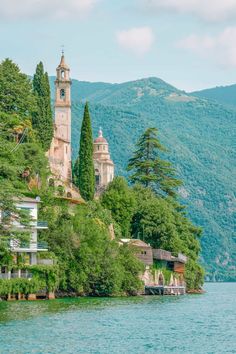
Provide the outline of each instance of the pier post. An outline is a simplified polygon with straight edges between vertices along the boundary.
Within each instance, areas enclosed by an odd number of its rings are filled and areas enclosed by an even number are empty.
[[[55,293],[53,292],[48,292],[47,296],[49,300],[51,300],[55,299]]]
[[[36,300],[36,294],[28,294],[28,300],[32,301]]]

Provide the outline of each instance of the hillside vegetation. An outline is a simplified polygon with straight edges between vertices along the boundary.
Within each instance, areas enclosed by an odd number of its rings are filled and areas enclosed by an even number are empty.
[[[236,84],[232,85],[226,86],[221,86],[194,92],[191,94],[200,98],[204,98],[216,101],[221,104],[225,105],[232,109],[236,109]]]
[[[116,166],[116,174],[127,175],[126,168],[129,156],[134,149],[134,144],[140,134],[149,126],[155,126],[159,129],[161,140],[170,150],[169,159],[176,167],[180,178],[184,180],[184,186],[179,189],[183,201],[188,207],[189,214],[194,223],[204,228],[204,235],[202,239],[202,261],[208,270],[208,279],[225,280],[236,280],[236,247],[234,230],[235,218],[235,197],[234,193],[236,185],[235,174],[235,140],[234,133],[236,118],[236,113],[231,109],[214,102],[191,95],[179,90],[157,78],[150,78],[121,84],[91,83],[73,80],[72,91],[72,128],[73,158],[78,154],[79,135],[83,113],[83,104],[85,100],[89,100],[94,133],[96,136],[99,126],[102,126],[104,133],[109,142],[111,154]],[[51,78],[51,86],[53,91],[53,78]]]

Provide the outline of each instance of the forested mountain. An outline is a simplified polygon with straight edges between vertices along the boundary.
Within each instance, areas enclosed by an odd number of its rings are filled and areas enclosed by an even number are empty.
[[[111,153],[116,166],[116,174],[125,175],[127,162],[134,148],[134,144],[140,134],[148,127],[153,126],[159,129],[161,140],[170,149],[169,158],[177,168],[180,177],[184,180],[185,184],[180,190],[181,198],[188,206],[188,211],[193,221],[204,228],[204,235],[202,239],[202,260],[210,275],[210,279],[223,280],[236,280],[236,238],[234,231],[236,205],[234,192],[236,188],[235,169],[235,133],[236,114],[234,110],[210,100],[198,98],[197,95],[191,95],[179,90],[157,78],[149,78],[136,81],[118,84],[80,82],[73,79],[72,92],[72,131],[73,159],[78,154],[79,134],[82,119],[83,105],[86,99],[90,102],[90,108],[94,132],[96,136],[99,126],[103,127],[104,135],[109,141]],[[52,90],[53,95],[53,78],[51,78]]]
[[[233,85],[217,87],[203,90],[194,92],[192,94],[200,98],[204,98],[217,101],[217,102],[227,106],[231,108],[236,109],[236,84]]]

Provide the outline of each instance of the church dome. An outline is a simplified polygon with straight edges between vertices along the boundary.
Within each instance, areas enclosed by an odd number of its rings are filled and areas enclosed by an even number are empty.
[[[108,144],[107,140],[103,137],[103,134],[101,129],[100,127],[99,134],[99,135],[94,141],[95,144]]]

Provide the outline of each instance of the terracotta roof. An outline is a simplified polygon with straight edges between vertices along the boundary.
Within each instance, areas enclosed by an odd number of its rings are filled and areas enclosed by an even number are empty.
[[[107,140],[103,137],[99,137],[95,139],[94,142],[95,143],[102,143],[107,144]]]

